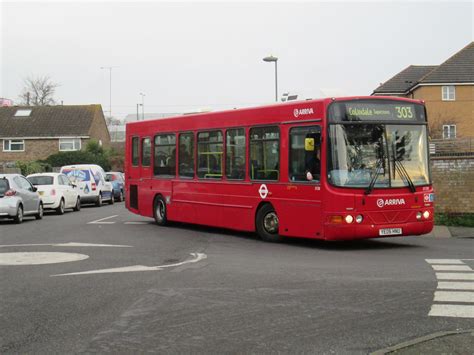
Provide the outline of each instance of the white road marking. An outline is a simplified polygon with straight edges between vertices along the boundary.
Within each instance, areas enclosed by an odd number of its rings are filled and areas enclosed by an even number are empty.
[[[474,318],[474,305],[454,305],[436,304],[432,306],[432,307],[429,313],[429,316],[456,317],[463,318]]]
[[[89,258],[88,255],[73,253],[45,252],[16,252],[12,253],[0,253],[0,265],[34,265],[49,264],[69,262],[77,261],[82,260]]]
[[[437,290],[435,292],[429,316],[449,317],[470,318],[474,318],[474,281],[474,271],[468,265],[464,264],[462,260],[470,260],[468,259],[426,259],[427,262],[431,264],[432,268],[436,271],[435,275],[438,280]],[[455,304],[442,304],[434,302],[452,303],[468,303],[463,305]],[[441,280],[454,280],[452,281],[439,281]],[[452,271],[450,272],[438,272],[440,271]]]
[[[128,222],[124,222],[124,224],[129,225],[144,225],[149,224],[149,222],[137,221],[132,221]]]
[[[464,291],[436,291],[434,297],[434,302],[466,302],[470,303],[470,302],[474,303],[474,292]]]
[[[474,273],[436,273],[436,278],[439,280],[474,280]]]
[[[89,224],[114,224],[117,222],[109,222],[111,221],[103,222],[106,220],[117,217],[119,215],[115,215],[107,217],[101,219],[86,223]]]
[[[438,281],[438,285],[437,289],[443,289],[462,290],[474,290],[474,283],[470,282],[444,282],[440,281],[439,283]]]
[[[465,264],[459,259],[424,259],[430,264]],[[468,259],[463,259],[466,260]]]
[[[431,265],[434,270],[437,271],[474,271],[467,265]]]
[[[146,271],[160,271],[166,268],[175,267],[190,263],[194,263],[198,262],[207,258],[207,255],[203,253],[193,253],[189,254],[194,258],[193,259],[189,259],[179,263],[163,265],[149,267],[149,266],[138,265],[123,267],[105,269],[85,271],[86,272],[79,272],[63,274],[51,275],[52,277],[59,276],[83,275],[92,274],[115,273],[133,272]]]
[[[67,243],[45,244],[22,244],[4,245],[0,245],[0,248],[15,247],[41,246],[66,247],[120,247],[118,248],[127,247],[131,247],[133,246],[125,245],[117,245],[101,244],[83,243],[69,242]]]

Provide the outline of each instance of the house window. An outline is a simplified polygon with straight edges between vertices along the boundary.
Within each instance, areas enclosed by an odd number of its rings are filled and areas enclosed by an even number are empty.
[[[59,142],[59,150],[62,151],[74,151],[81,150],[81,139],[77,138],[79,139],[60,139]]]
[[[452,139],[456,138],[456,125],[443,125],[443,139]]]
[[[23,152],[25,149],[25,145],[24,140],[4,140],[3,143],[3,151],[8,152]]]
[[[455,99],[455,86],[442,86],[442,100],[445,101],[454,101]]]

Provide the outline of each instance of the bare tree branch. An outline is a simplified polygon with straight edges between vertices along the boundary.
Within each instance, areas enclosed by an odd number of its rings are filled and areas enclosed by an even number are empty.
[[[24,86],[20,95],[20,100],[23,105],[40,106],[53,105],[57,102],[54,99],[55,90],[60,85],[54,82],[48,75],[35,77],[30,76],[24,79]]]

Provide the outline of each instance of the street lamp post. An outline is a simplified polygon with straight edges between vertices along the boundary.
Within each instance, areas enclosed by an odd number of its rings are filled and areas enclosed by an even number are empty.
[[[278,88],[277,69],[277,64],[278,58],[271,55],[263,58],[263,61],[268,62],[274,62],[275,64],[275,101],[278,102]]]
[[[112,69],[117,67],[109,66],[103,66],[105,67],[101,67],[101,69],[108,69],[109,71],[109,116],[112,117]]]
[[[142,98],[142,105],[141,103],[142,109],[142,120],[144,120],[145,119],[144,114],[145,114],[144,103],[144,97],[147,96],[143,93],[139,93],[139,94]]]
[[[136,104],[137,108],[137,111],[136,120],[139,121],[139,107],[143,105],[139,103]]]

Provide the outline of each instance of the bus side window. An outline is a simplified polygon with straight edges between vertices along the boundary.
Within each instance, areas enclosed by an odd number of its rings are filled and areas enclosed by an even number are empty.
[[[313,181],[318,182],[320,179],[320,169],[321,165],[320,160],[320,150],[321,130],[320,126],[307,126],[303,127],[295,127],[290,130],[290,146],[289,169],[289,181]]]
[[[149,167],[151,162],[151,139],[149,138],[145,138],[143,139],[142,140],[142,153],[141,162],[143,167]]]
[[[132,140],[132,155],[131,157],[132,161],[132,165],[133,167],[137,167],[139,164],[139,137],[133,137]]]
[[[226,135],[226,176],[228,179],[239,180],[243,180],[245,177],[245,164],[246,142],[245,131],[242,127],[237,129],[231,129],[227,130]]]
[[[154,141],[154,175],[159,176],[174,177],[176,172],[176,139],[175,134],[161,134],[155,136]]]
[[[280,136],[278,127],[257,127],[250,129],[250,176],[252,180],[279,180],[279,158]]]
[[[179,135],[179,143],[178,172],[180,177],[193,178],[194,176],[194,133],[184,133]]]
[[[197,140],[198,144],[198,165],[197,174],[199,178],[210,179],[218,179],[222,178],[223,170],[222,162],[223,156],[223,135],[221,131],[209,131],[207,132],[199,132]]]

